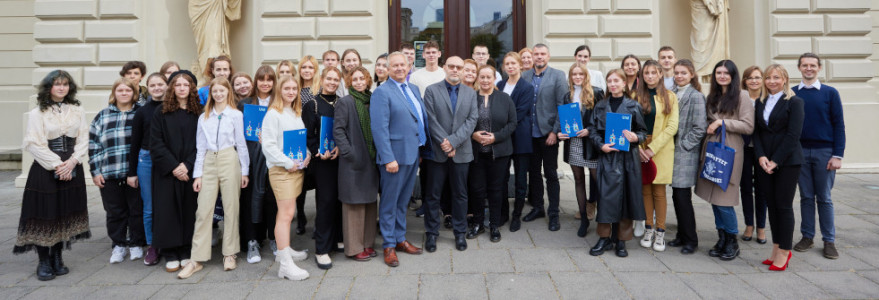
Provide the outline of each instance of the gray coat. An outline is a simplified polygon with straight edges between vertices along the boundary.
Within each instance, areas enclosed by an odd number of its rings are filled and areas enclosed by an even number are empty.
[[[543,73],[543,77],[539,86],[534,87],[537,93],[537,101],[535,107],[535,112],[537,119],[538,127],[542,135],[545,136],[552,132],[559,133],[558,114],[558,106],[564,104],[564,94],[569,91],[567,80],[564,72],[547,66]],[[531,69],[522,74],[522,79],[530,83],[535,75],[535,70]]]
[[[339,200],[346,204],[364,204],[376,202],[379,185],[379,172],[376,165],[369,155],[365,139],[362,132],[358,114],[355,105],[355,99],[349,95],[340,99],[335,107],[333,127],[334,139],[339,151],[338,184]]]
[[[676,88],[676,93],[679,103],[679,116],[678,131],[675,138],[674,165],[672,183],[672,188],[689,188],[694,186],[700,169],[700,153],[702,142],[706,134],[707,127],[706,104],[705,96],[688,84],[687,86],[680,88]]]
[[[454,163],[469,163],[474,159],[471,141],[471,136],[474,131],[478,117],[477,102],[477,93],[471,88],[459,83],[456,107],[454,114],[445,80],[428,86],[425,90],[424,103],[429,122],[428,127],[433,155],[431,160],[440,163],[445,162],[448,158],[441,146],[444,139],[448,140],[455,149],[456,154],[453,158]]]

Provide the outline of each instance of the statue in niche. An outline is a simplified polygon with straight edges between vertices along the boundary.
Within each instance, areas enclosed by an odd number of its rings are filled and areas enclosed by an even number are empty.
[[[713,70],[713,67],[718,61],[730,58],[729,41],[729,8],[727,0],[691,0],[691,10],[692,28],[690,40],[691,44],[691,53],[695,66],[697,75],[703,78],[710,75]]]
[[[235,21],[241,19],[241,4],[242,0],[189,0],[188,10],[192,28],[197,47],[199,69],[204,67],[209,57],[217,57],[222,54],[231,56],[229,36],[230,21]]]

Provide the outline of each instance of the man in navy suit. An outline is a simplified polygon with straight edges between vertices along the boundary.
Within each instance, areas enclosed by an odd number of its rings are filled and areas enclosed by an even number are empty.
[[[376,160],[380,170],[381,200],[379,204],[380,229],[383,238],[384,258],[386,264],[392,267],[400,265],[395,251],[402,251],[411,254],[421,254],[422,250],[412,245],[405,239],[407,206],[413,191],[419,157],[419,148],[429,149],[429,138],[427,130],[428,120],[418,87],[407,84],[406,77],[409,71],[410,63],[402,52],[393,52],[388,56],[389,80],[377,88],[371,97],[370,106],[371,129],[376,150]]]

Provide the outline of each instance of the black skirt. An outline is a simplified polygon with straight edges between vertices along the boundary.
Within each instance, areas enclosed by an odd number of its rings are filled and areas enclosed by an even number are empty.
[[[74,170],[75,176],[71,181],[62,181],[54,178],[54,171],[48,171],[35,162],[31,165],[22,199],[22,206],[16,243],[13,250],[15,254],[25,253],[37,246],[49,247],[63,242],[65,247],[69,249],[72,242],[91,237],[89,226],[85,177],[82,165],[77,165]],[[72,148],[65,152],[55,152],[61,157],[62,161],[67,160],[73,153]]]

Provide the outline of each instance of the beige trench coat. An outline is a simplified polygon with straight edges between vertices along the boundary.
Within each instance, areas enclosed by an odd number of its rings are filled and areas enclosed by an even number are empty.
[[[723,119],[726,125],[727,135],[726,142],[728,146],[735,149],[735,157],[733,171],[728,188],[724,191],[717,185],[707,180],[700,177],[697,181],[695,191],[696,195],[706,201],[714,205],[723,206],[737,206],[739,202],[740,189],[739,185],[743,168],[744,152],[744,142],[741,134],[752,134],[754,127],[754,108],[747,92],[743,91],[740,95],[739,105],[736,113],[732,114],[720,114],[707,112],[708,118],[708,125],[718,119]],[[702,146],[699,170],[701,173],[701,167],[704,162],[706,143],[720,140],[719,127],[713,135],[707,135]]]

